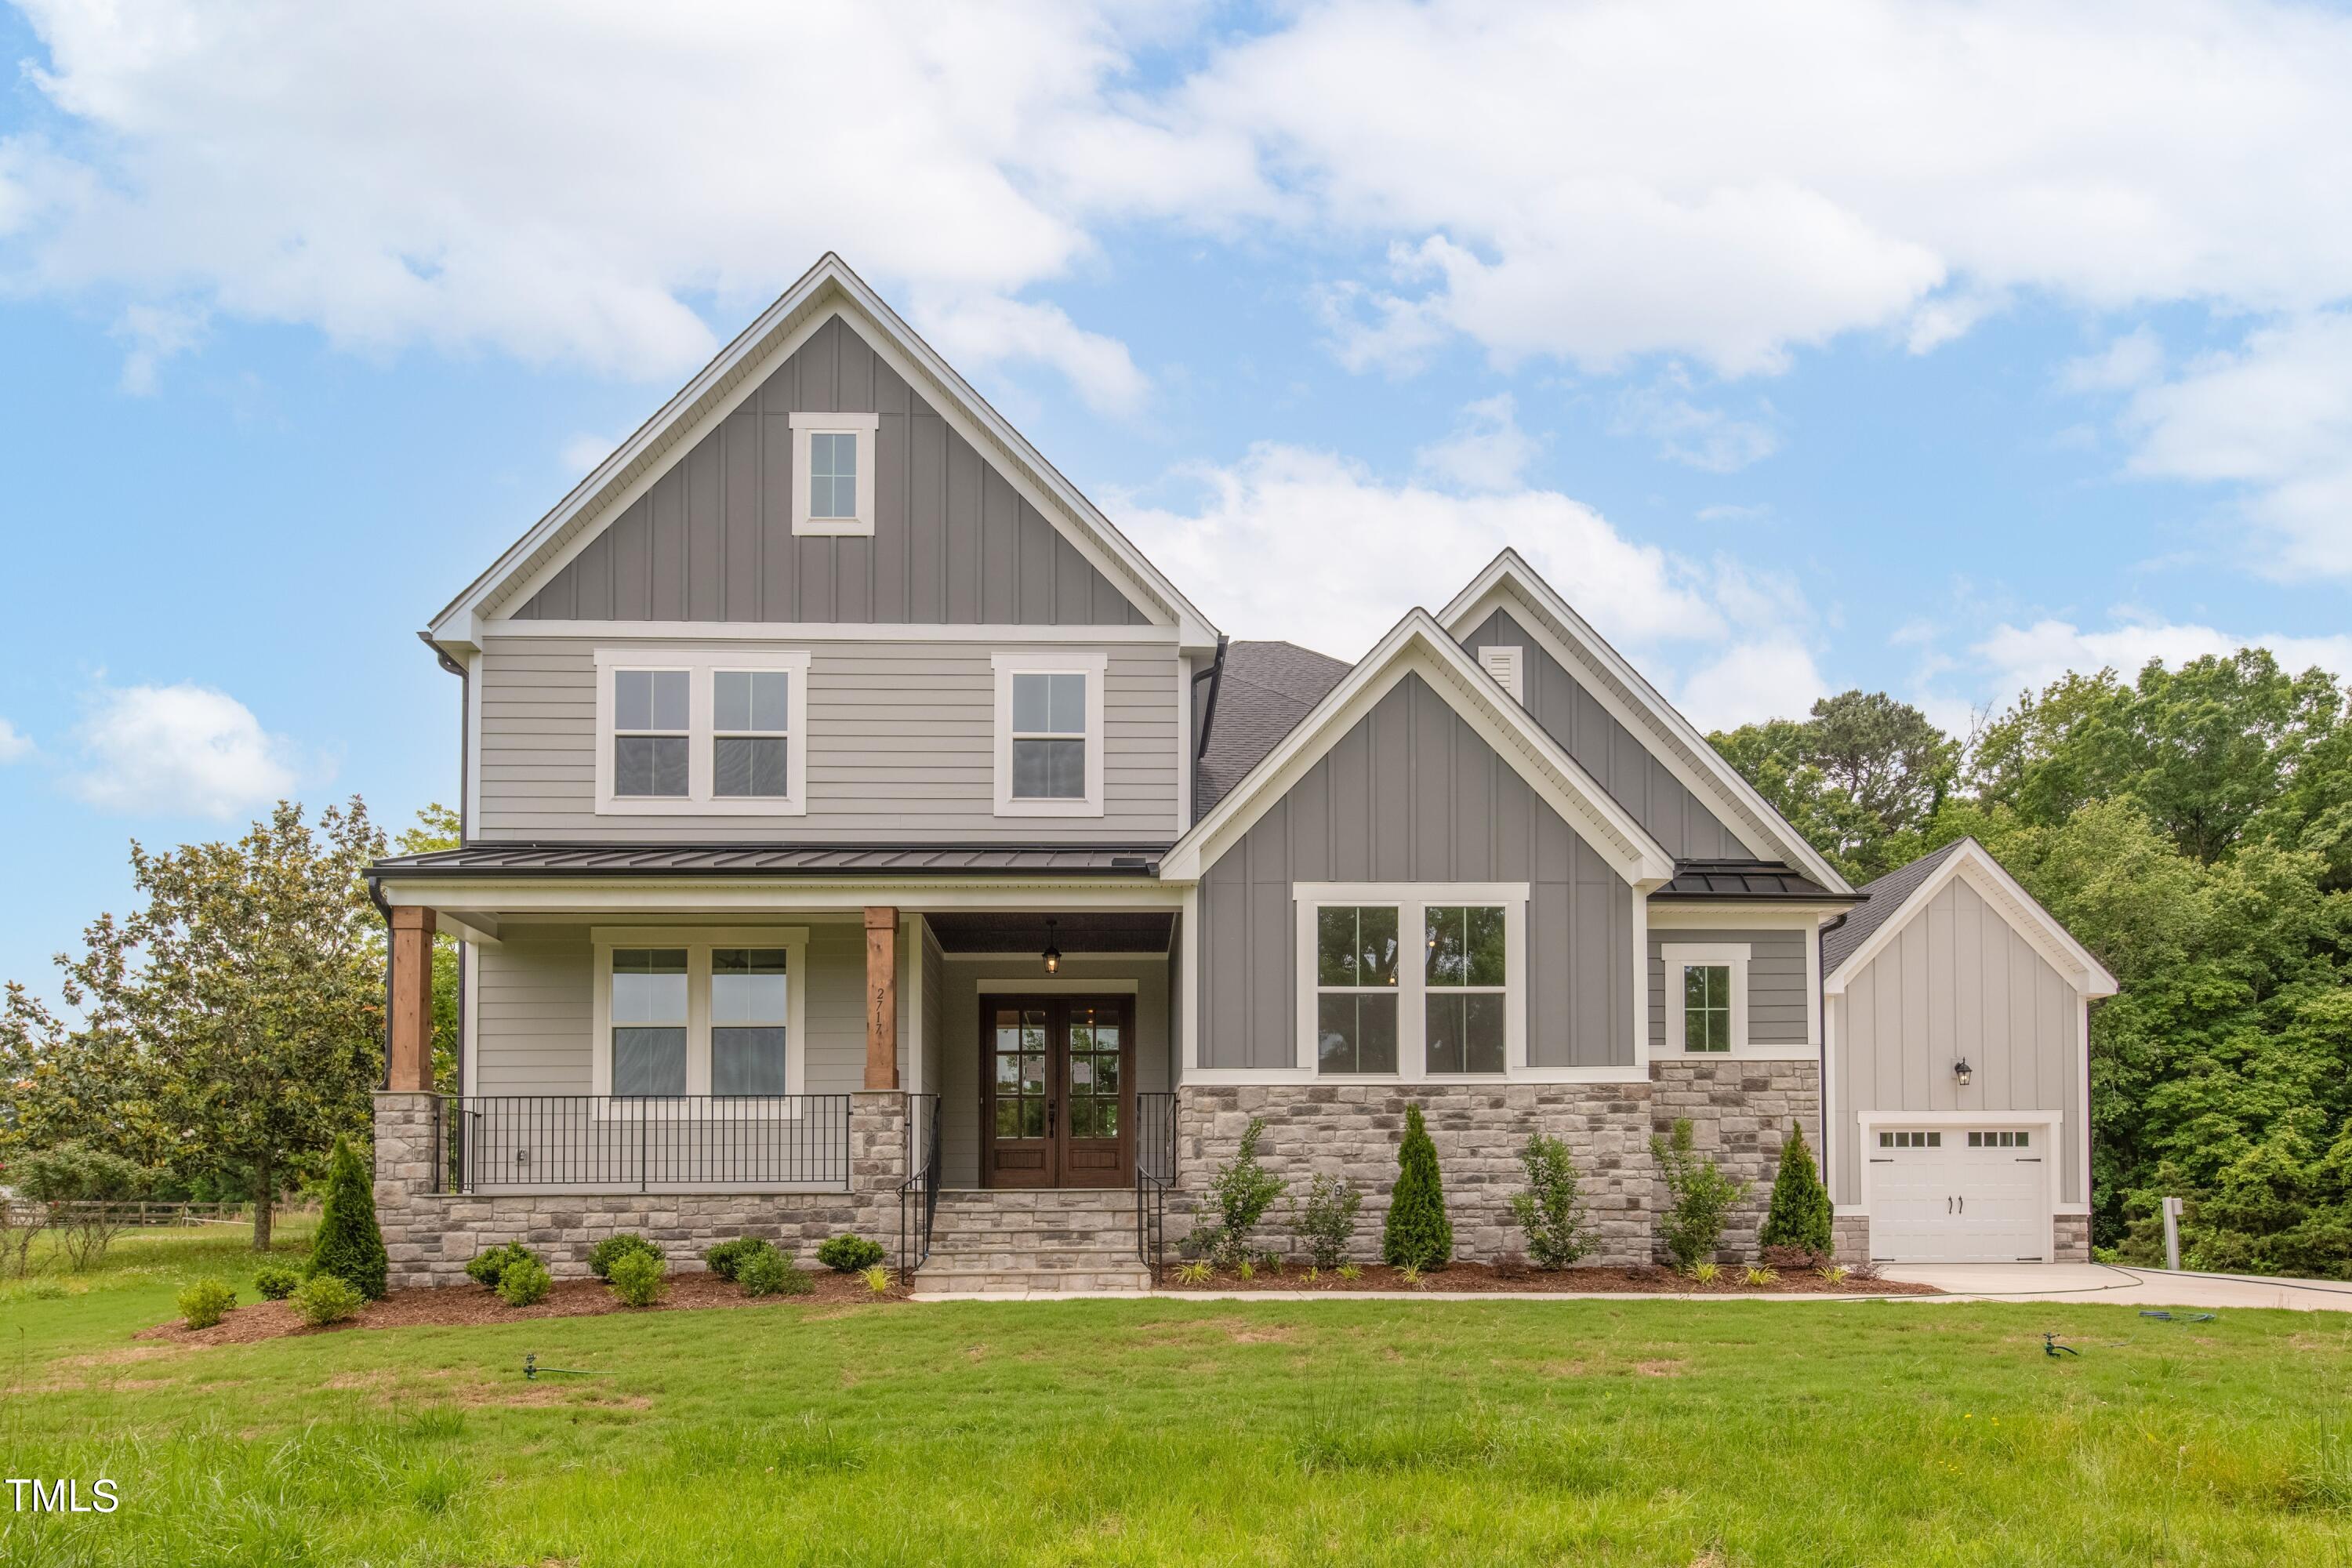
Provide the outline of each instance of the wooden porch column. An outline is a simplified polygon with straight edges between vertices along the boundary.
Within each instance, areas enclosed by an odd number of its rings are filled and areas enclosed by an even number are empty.
[[[429,1090],[434,1088],[432,1053],[433,1000],[433,941],[436,921],[431,909],[399,905],[392,910],[389,955],[390,1023],[387,1047],[388,1089],[398,1091]]]
[[[863,1088],[868,1090],[892,1090],[898,1087],[898,1070],[896,956],[898,911],[895,907],[866,907],[864,912],[866,963],[866,1049]]]

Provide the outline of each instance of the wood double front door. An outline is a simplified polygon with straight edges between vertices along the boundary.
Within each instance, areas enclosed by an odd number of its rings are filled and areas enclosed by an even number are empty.
[[[981,1004],[982,1179],[986,1186],[1116,1187],[1133,1182],[1133,996],[987,995]]]

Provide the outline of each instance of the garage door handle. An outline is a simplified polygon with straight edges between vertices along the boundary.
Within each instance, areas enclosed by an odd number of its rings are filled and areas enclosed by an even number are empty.
[[[1965,1211],[1965,1197],[1963,1194],[1958,1199],[1958,1212],[1964,1215]]]
[[[1948,1215],[1954,1212],[1952,1196],[1948,1195],[1947,1204],[1947,1211]]]

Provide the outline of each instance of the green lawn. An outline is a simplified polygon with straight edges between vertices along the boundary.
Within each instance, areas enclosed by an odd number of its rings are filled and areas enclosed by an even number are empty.
[[[2195,1328],[2144,1321],[2126,1308],[1843,1303],[1097,1302],[750,1310],[543,1321],[478,1329],[338,1332],[247,1346],[141,1354],[129,1332],[167,1316],[176,1281],[206,1270],[249,1279],[251,1257],[231,1237],[131,1240],[89,1281],[0,1286],[0,1470],[10,1476],[114,1478],[125,1501],[110,1517],[0,1513],[0,1563],[579,1564],[924,1561],[1748,1563],[2322,1563],[2352,1561],[2352,1317],[2240,1311]],[[524,1382],[524,1353],[606,1376]],[[2057,1328],[2084,1349],[2080,1360],[2044,1357],[2042,1331]]]

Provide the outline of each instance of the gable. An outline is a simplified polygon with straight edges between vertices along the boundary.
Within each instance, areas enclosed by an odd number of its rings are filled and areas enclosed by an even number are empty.
[[[2084,996],[2112,996],[2118,987],[2114,976],[1973,837],[1965,837],[1865,886],[1865,901],[1844,923],[1862,933],[1858,939],[1843,929],[1825,933],[1823,993],[1836,995],[1864,976],[1891,946],[1916,942],[1917,929],[1934,922],[1934,910],[1942,910],[1948,923],[1956,910],[1984,910],[2072,990]]]
[[[882,358],[845,316],[832,316],[712,430],[689,448],[512,615],[520,620],[1046,625],[1145,625],[1150,619]],[[796,412],[877,412],[874,534],[870,537],[794,536],[792,527],[794,445],[788,417]]]
[[[1741,858],[1755,853],[1537,639],[1507,610],[1499,606],[1460,638],[1474,653],[1489,647],[1520,647],[1523,702],[1538,721],[1678,860]]]

